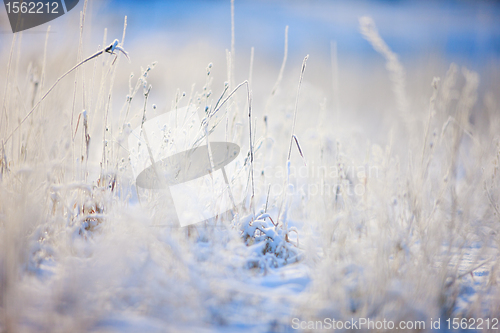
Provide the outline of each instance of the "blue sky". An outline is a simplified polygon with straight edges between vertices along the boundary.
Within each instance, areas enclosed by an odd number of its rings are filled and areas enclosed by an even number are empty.
[[[243,1],[235,0],[236,42],[239,49],[248,49],[253,46],[278,58],[282,56],[284,28],[289,25],[290,52],[306,49],[318,49],[328,51],[332,40],[337,41],[339,54],[350,55],[370,55],[374,52],[369,44],[359,35],[358,18],[365,15],[373,17],[381,35],[393,50],[404,58],[415,56],[420,57],[437,53],[443,55],[450,61],[466,61],[479,64],[492,58],[498,59],[500,55],[500,5],[494,2],[480,1],[298,1]],[[160,32],[167,34],[179,44],[188,43],[197,39],[205,39],[213,43],[220,43],[225,49],[230,47],[230,1],[136,1],[110,0],[106,9],[129,17],[129,27],[135,29],[136,34]]]

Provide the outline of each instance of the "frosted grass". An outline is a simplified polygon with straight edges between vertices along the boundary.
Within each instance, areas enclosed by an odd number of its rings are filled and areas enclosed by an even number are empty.
[[[73,77],[75,85],[59,84],[40,103],[44,112],[28,114],[46,90],[38,91],[37,71],[46,71],[45,88],[75,64],[64,60],[66,50],[47,48],[46,70],[13,51],[2,54],[3,75],[0,82],[4,87],[0,144],[0,328],[7,332],[58,332],[79,331],[102,332],[224,331],[291,332],[292,317],[308,320],[366,318],[397,321],[497,316],[500,311],[498,283],[499,209],[498,170],[499,164],[498,109],[495,97],[479,88],[480,75],[457,64],[439,67],[438,73],[428,73],[423,96],[408,88],[417,68],[404,68],[369,18],[362,18],[360,31],[387,62],[388,72],[363,74],[363,79],[376,79],[393,85],[373,87],[373,93],[390,93],[390,109],[368,117],[368,122],[397,114],[395,129],[379,128],[385,139],[377,141],[358,129],[365,124],[340,108],[339,124],[332,124],[335,102],[314,71],[307,72],[320,59],[310,56],[307,70],[293,64],[285,46],[284,64],[271,73],[252,60],[252,81],[234,93],[221,81],[227,79],[236,87],[237,74],[250,72],[234,59],[235,49],[215,59],[198,82],[182,82],[185,67],[175,68],[177,76],[160,73],[162,62],[174,67],[186,59],[198,66],[202,58],[180,49],[174,59],[156,54],[158,65],[144,57],[142,49],[126,48],[133,64],[120,63],[107,53],[79,68],[85,75]],[[136,190],[125,143],[131,130],[155,115],[193,103],[209,129],[221,129],[220,136],[241,145],[246,162],[240,169],[248,175],[246,207],[233,218],[222,217],[205,225],[181,228],[170,223],[171,201],[160,192]],[[170,85],[178,89],[174,101],[145,103]],[[76,85],[75,109],[82,108],[81,125],[69,128]],[[319,171],[314,174],[292,173],[293,167],[305,164]],[[342,62],[338,57],[338,89],[343,89]],[[356,96],[341,95],[343,105],[360,98],[362,90]],[[14,36],[11,49],[29,49]],[[284,184],[287,194],[271,191],[273,184]],[[310,190],[311,183],[324,190],[320,195]],[[252,114],[247,113],[250,89],[252,93]],[[141,72],[136,80],[125,67]],[[297,97],[297,80],[299,76],[303,86]],[[337,172],[333,176],[324,171],[333,166]],[[258,86],[263,81],[270,88],[266,92]],[[102,49],[93,43],[82,49]],[[250,178],[253,154],[254,185]],[[294,137],[299,150],[292,149]],[[361,172],[372,167],[378,172]],[[470,121],[484,117],[487,121]]]

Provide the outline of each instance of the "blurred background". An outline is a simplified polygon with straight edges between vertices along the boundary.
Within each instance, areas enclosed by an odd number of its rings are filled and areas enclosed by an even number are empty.
[[[367,113],[391,116],[394,107],[390,81],[385,68],[385,61],[362,36],[359,29],[359,17],[372,16],[380,34],[393,52],[397,54],[407,74],[407,91],[411,105],[420,110],[426,108],[431,91],[430,84],[434,75],[443,77],[452,62],[478,72],[481,78],[480,91],[499,86],[500,28],[500,3],[493,1],[313,1],[236,1],[234,9],[235,39],[234,78],[237,83],[249,78],[251,48],[254,47],[253,87],[257,112],[262,111],[278,76],[284,54],[285,27],[288,26],[288,57],[282,87],[293,98],[301,62],[306,54],[310,55],[305,82],[314,85],[317,95],[310,107],[318,112],[320,102],[331,108],[337,105],[345,119],[351,116],[362,125]],[[200,89],[204,84],[207,64],[213,63],[214,93],[218,94],[227,78],[226,51],[231,51],[231,1],[126,1],[101,0],[88,2],[85,32],[84,54],[91,54],[102,42],[105,27],[108,41],[121,38],[124,16],[129,17],[125,45],[130,52],[132,63],[124,64],[123,77],[158,60],[157,72],[150,78],[154,88],[161,84],[161,91],[151,94],[151,101],[159,106],[158,113],[169,108],[177,90],[189,92],[194,82]],[[51,51],[63,50],[68,56],[64,69],[74,63],[70,54],[76,54],[78,47],[78,20],[85,1],[81,0],[76,9],[61,18],[25,32],[23,38],[24,45],[31,45],[22,52],[31,52],[33,59],[43,51],[46,28],[51,25],[49,57]],[[12,39],[3,6],[0,11],[0,52],[7,56]],[[128,79],[120,80],[126,86]],[[370,132],[373,125],[365,129]]]
[[[253,45],[262,57],[268,57],[279,63],[282,57],[283,31],[285,26],[290,26],[289,50],[291,54],[314,51],[328,54],[330,41],[335,40],[338,45],[339,56],[350,58],[361,58],[373,55],[373,50],[359,34],[358,17],[371,16],[377,24],[380,33],[395,52],[405,61],[440,54],[449,62],[465,61],[470,68],[475,70],[500,55],[500,4],[495,1],[332,1],[312,0],[308,1],[236,1],[235,16],[237,47],[244,55]],[[128,14],[132,40],[144,34],[159,33],[164,34],[163,42],[172,47],[181,47],[194,42],[208,41],[222,48],[229,48],[231,27],[229,2],[224,1],[107,1],[100,10],[121,17]]]

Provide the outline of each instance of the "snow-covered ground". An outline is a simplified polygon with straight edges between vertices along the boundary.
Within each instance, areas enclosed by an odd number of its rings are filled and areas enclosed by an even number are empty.
[[[340,330],[372,331],[366,326],[345,327],[347,322],[391,322],[395,325],[423,322],[422,331],[451,331],[455,322],[468,331],[500,329],[499,251],[500,241],[499,173],[500,159],[500,89],[497,6],[490,3],[468,4],[447,2],[443,5],[376,2],[291,4],[235,2],[235,40],[231,44],[231,3],[192,2],[192,9],[177,2],[171,4],[148,2],[149,10],[131,2],[104,6],[89,0],[80,46],[77,10],[53,22],[52,33],[45,34],[48,24],[15,36],[7,32],[0,34],[0,323],[1,332],[268,332],[329,331],[332,320],[343,323]],[[230,188],[245,198],[243,204],[211,221],[180,228],[170,191],[137,187],[127,139],[134,128],[159,115],[189,105],[196,106],[202,134],[214,128],[209,138],[236,143],[241,148],[236,171],[244,175],[245,185],[239,188],[230,173]],[[61,80],[39,106],[35,106],[56,80],[78,62],[118,38],[132,60],[104,53]],[[251,115],[246,84],[230,94],[245,79],[251,92]],[[129,24],[123,41],[124,14]],[[0,26],[5,32],[9,28],[2,19]],[[167,137],[165,142],[176,143],[176,137]]]

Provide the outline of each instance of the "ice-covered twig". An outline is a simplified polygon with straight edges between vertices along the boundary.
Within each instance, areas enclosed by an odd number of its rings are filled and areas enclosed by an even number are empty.
[[[113,43],[108,46],[105,50],[105,52],[113,54],[115,54],[114,51],[116,50],[122,52],[129,61],[130,63],[130,59],[127,52],[119,45],[119,43],[118,39],[115,39]]]

